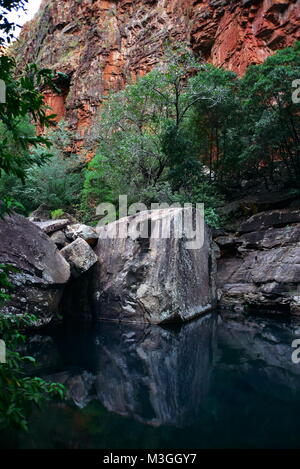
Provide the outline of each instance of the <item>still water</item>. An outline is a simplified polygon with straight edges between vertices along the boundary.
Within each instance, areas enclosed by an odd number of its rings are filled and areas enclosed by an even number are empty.
[[[17,448],[144,448],[148,449],[205,448],[300,448],[300,364],[292,364],[292,340],[300,337],[300,325],[293,324],[288,320],[242,317],[238,320],[214,313],[180,327],[166,327],[109,323],[100,323],[92,327],[81,324],[64,326],[30,338],[29,352],[39,360],[38,373],[44,377],[64,383],[68,390],[67,401],[50,402],[42,411],[32,413],[29,433],[25,435],[11,434],[8,441],[2,441],[1,446]]]

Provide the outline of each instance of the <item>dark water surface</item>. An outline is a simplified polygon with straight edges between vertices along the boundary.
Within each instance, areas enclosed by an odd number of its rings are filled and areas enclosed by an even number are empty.
[[[144,448],[148,449],[205,448],[300,448],[300,366],[291,362],[292,341],[300,336],[300,326],[279,319],[243,318],[238,321],[214,313],[181,327],[168,327],[100,323],[91,327],[80,324],[71,327],[66,325],[52,331],[31,337],[28,351],[39,360],[39,374],[64,383],[68,390],[68,401],[51,402],[41,411],[35,411],[31,418],[30,432],[25,435],[9,435],[9,441],[2,440],[1,447],[30,448]]]

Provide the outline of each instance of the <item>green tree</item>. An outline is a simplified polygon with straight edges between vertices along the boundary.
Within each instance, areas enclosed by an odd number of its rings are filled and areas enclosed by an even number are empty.
[[[233,184],[233,177],[238,177],[235,164],[240,150],[240,143],[238,137],[238,130],[241,122],[242,112],[239,96],[239,81],[236,75],[232,72],[215,67],[207,63],[198,74],[190,80],[189,85],[197,94],[198,98],[189,121],[189,125],[197,136],[199,143],[199,157],[203,163],[207,166],[209,173],[209,181],[214,182],[224,187],[227,183]],[[230,170],[234,167],[234,171]]]
[[[147,204],[154,202],[171,202],[177,199],[178,192],[188,200],[190,192],[197,185],[200,193],[200,187],[207,188],[203,183],[206,179],[200,157],[200,142],[194,128],[191,124],[194,108],[202,97],[202,91],[189,77],[204,69],[204,65],[197,63],[191,54],[180,48],[167,52],[161,64],[152,71],[120,92],[110,96],[101,112],[98,124],[93,132],[98,143],[98,153],[89,165],[86,172],[83,196],[85,210],[105,201],[116,202],[120,194],[127,194],[130,202],[143,202]]]
[[[242,82],[241,99],[243,103],[243,111],[245,116],[243,130],[244,145],[240,160],[247,177],[254,175],[264,177],[265,181],[278,182],[283,179],[289,182],[293,186],[299,187],[300,182],[300,122],[299,103],[293,102],[292,97],[294,89],[293,84],[294,80],[299,80],[300,74],[300,41],[293,46],[279,51],[267,59],[262,65],[250,66]],[[282,166],[280,169],[279,162]]]
[[[45,155],[34,155],[31,151],[32,146],[43,145],[47,148],[51,145],[48,140],[41,136],[37,136],[22,123],[27,120],[46,126],[51,125],[51,116],[47,116],[47,111],[39,88],[44,85],[51,85],[53,74],[50,70],[40,70],[34,65],[27,66],[21,77],[15,78],[15,60],[8,56],[0,56],[0,80],[3,80],[6,86],[6,102],[0,105],[0,179],[5,175],[16,177],[24,181],[26,169],[29,163],[41,164]],[[60,385],[50,384],[37,377],[28,377],[24,375],[24,362],[28,360],[32,362],[34,358],[21,356],[17,349],[24,338],[17,329],[31,322],[33,318],[27,315],[21,323],[14,315],[2,313],[0,317],[0,335],[6,342],[7,359],[5,364],[0,363],[0,430],[10,426],[16,426],[23,429],[27,429],[27,419],[32,403],[38,404],[45,396],[54,393],[62,395],[63,389]],[[19,7],[24,8],[26,1],[16,1],[0,0],[0,45],[12,39],[16,25],[9,22],[6,15]],[[0,265],[0,302],[9,300],[9,273],[12,266]],[[0,213],[2,217],[12,208],[13,203],[7,196],[0,204]]]

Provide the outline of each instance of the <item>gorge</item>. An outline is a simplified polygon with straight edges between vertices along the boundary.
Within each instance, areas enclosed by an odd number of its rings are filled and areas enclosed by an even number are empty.
[[[0,415],[0,449],[110,449],[299,448],[300,374],[300,114],[297,96],[300,76],[300,0],[42,0],[38,14],[22,28],[19,38],[6,45],[5,37],[15,26],[6,22],[6,14],[29,2],[22,0],[8,6],[6,0],[0,0],[0,80],[6,84],[6,101],[0,104],[0,348]]]
[[[66,118],[77,137],[76,144],[81,144],[93,121],[101,103],[110,92],[119,90],[136,78],[149,72],[159,61],[168,44],[184,44],[193,50],[197,58],[225,68],[242,75],[250,64],[260,64],[275,51],[292,45],[300,39],[299,20],[300,0],[119,0],[73,1],[43,0],[38,15],[24,27],[16,51],[20,68],[30,61],[67,75],[65,81],[61,83],[61,95],[48,91],[45,95],[46,101],[57,115],[57,119]]]

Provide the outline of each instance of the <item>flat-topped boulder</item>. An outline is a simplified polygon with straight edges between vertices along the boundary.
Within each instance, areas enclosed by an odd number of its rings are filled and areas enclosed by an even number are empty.
[[[121,219],[98,229],[99,239],[96,250],[99,260],[94,279],[94,295],[95,313],[97,317],[109,320],[141,322],[148,322],[158,324],[175,321],[187,321],[213,308],[216,302],[216,292],[214,282],[215,263],[210,231],[202,219],[201,233],[197,233],[201,241],[196,248],[191,248],[188,235],[184,228],[182,237],[178,236],[178,230],[189,209],[173,208],[141,212],[137,215]],[[142,229],[143,234],[134,234],[136,226]],[[169,224],[170,228],[162,235],[161,229]],[[143,230],[151,225],[150,233],[146,236]],[[120,237],[124,233],[128,228],[128,236]]]
[[[65,228],[66,228],[69,223],[69,219],[61,219],[57,220],[51,220],[39,222],[32,222],[45,233],[49,235],[57,231],[59,231]]]
[[[12,312],[18,314],[30,313],[37,316],[37,325],[43,325],[50,321],[57,310],[64,286],[70,278],[70,266],[59,252],[54,242],[41,230],[34,224],[21,215],[13,214],[0,221],[0,254],[1,264],[12,264],[18,271],[11,273],[11,281],[14,287],[10,301],[3,306],[1,312]]]

